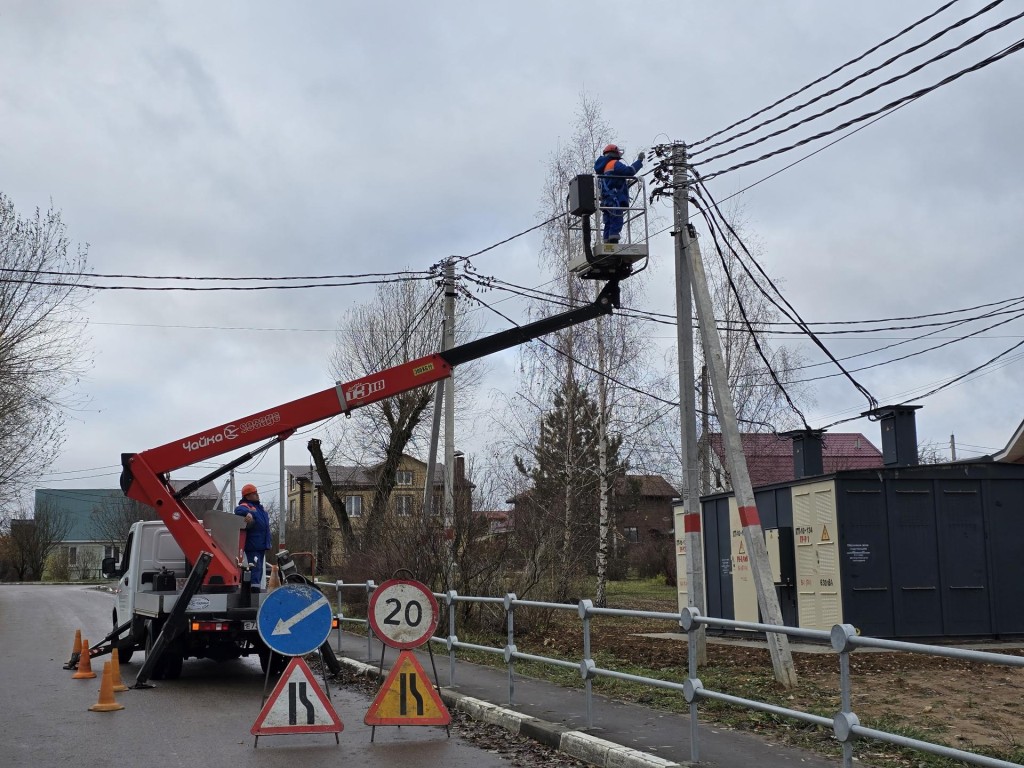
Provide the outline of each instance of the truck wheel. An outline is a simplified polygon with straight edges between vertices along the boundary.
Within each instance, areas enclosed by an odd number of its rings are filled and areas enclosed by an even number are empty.
[[[183,666],[184,656],[184,651],[180,639],[171,643],[165,650],[161,660],[163,665],[163,675],[165,680],[175,680],[180,678]]]
[[[153,648],[160,631],[160,626],[156,625],[152,621],[148,621],[146,627],[146,640],[145,645],[146,659],[148,660],[153,652]],[[167,657],[166,652],[156,659],[149,677],[154,680],[160,680],[164,679],[165,669],[165,665]]]
[[[128,663],[132,657],[135,645],[133,634],[133,627],[129,629],[127,636],[115,641],[118,652],[119,663]],[[113,612],[113,628],[115,629],[119,626],[118,623],[116,611]]]
[[[288,658],[272,651],[268,648],[259,651],[261,669],[266,675],[269,665],[270,671],[271,677],[279,677],[283,672],[288,662]]]

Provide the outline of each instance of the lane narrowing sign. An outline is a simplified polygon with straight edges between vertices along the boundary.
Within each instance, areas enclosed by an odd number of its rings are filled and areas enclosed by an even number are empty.
[[[410,650],[402,650],[395,664],[364,717],[364,723],[371,726],[386,725],[407,725],[412,726],[449,725],[451,718],[434,685],[419,662]]]
[[[311,670],[302,658],[296,657],[290,661],[252,727],[251,732],[257,739],[260,735],[332,732],[336,734],[342,731],[344,727],[333,707],[315,680]]]

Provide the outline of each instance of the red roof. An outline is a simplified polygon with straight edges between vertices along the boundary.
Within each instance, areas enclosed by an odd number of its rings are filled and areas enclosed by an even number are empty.
[[[795,480],[792,454],[793,444],[791,439],[772,434],[744,433],[741,438],[752,485],[756,487]],[[875,468],[883,466],[882,453],[862,433],[825,433],[822,438],[823,450],[822,461],[825,474],[843,470]],[[709,436],[711,448],[725,467],[725,463],[721,434],[712,432]]]

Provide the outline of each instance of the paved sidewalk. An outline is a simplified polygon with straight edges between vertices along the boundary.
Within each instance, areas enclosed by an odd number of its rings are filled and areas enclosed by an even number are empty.
[[[595,693],[593,700],[593,728],[586,728],[586,704],[583,689],[571,689],[516,675],[512,707],[508,702],[509,690],[507,670],[456,660],[454,686],[449,686],[448,652],[433,648],[441,694],[449,707],[461,709],[474,717],[501,725],[598,766],[634,768],[689,764],[691,758],[689,717],[613,700]],[[839,764],[804,750],[779,746],[753,735],[724,729],[701,723],[698,730],[700,763],[728,768],[792,768],[797,765],[814,768]],[[338,655],[351,667],[375,675],[381,659],[381,645],[375,641],[368,659],[366,638],[344,633]],[[385,675],[399,652],[389,648],[385,656]],[[424,648],[417,652],[426,671],[431,672],[428,652]],[[336,632],[330,642],[337,649]]]

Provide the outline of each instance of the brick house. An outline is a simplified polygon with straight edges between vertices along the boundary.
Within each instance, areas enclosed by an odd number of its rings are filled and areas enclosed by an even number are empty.
[[[615,481],[613,488],[613,511],[615,519],[615,534],[612,542],[616,547],[620,543],[641,543],[656,539],[673,536],[673,499],[678,497],[678,491],[661,475],[642,475],[626,474]],[[514,526],[518,511],[527,517],[531,514],[530,507],[531,491],[526,491],[508,500],[514,506],[510,513],[511,519],[506,525]]]
[[[286,464],[287,482],[287,529],[286,540],[293,552],[298,545],[318,554],[318,558],[323,566],[341,561],[343,546],[336,517],[326,496],[318,472],[309,466]],[[343,501],[354,531],[358,534],[365,524],[365,516],[370,510],[383,468],[381,463],[369,467],[333,465],[328,468],[336,493]],[[421,514],[427,478],[427,463],[407,454],[402,454],[396,474],[396,481],[389,500],[389,512],[398,520],[417,517]],[[473,486],[465,477],[464,457],[457,454],[455,462],[455,500],[460,509],[468,509]],[[436,515],[443,513],[444,499],[445,465],[437,463],[431,483],[432,493],[431,511]]]
[[[745,433],[740,436],[753,488],[795,480],[792,438],[770,433]],[[883,467],[883,453],[861,433],[829,433],[822,435],[822,465],[825,474],[846,470]],[[710,433],[709,438],[709,468],[710,486],[702,489],[702,494],[717,493],[731,489],[721,433]]]

